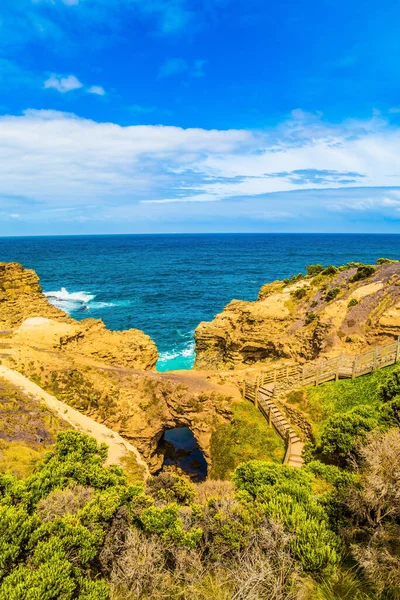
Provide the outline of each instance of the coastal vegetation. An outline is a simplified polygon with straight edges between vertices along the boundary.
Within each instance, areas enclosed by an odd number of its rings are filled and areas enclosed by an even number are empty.
[[[397,599],[400,579],[396,542],[399,531],[400,505],[398,496],[399,472],[395,466],[400,450],[400,432],[392,428],[385,433],[377,432],[360,445],[353,463],[340,468],[314,459],[301,469],[259,460],[242,463],[234,470],[232,482],[209,481],[196,485],[175,472],[165,472],[145,482],[130,484],[123,470],[115,466],[104,467],[107,449],[85,435],[72,431],[60,433],[55,446],[29,476],[18,479],[7,473],[0,476],[0,600],[74,600],[185,599],[204,600],[238,598],[288,600],[346,598]]]
[[[397,364],[360,377],[289,391],[289,365],[319,358],[348,348],[355,352],[392,337],[399,326],[400,265],[382,258],[374,265],[350,263],[339,267],[315,264],[288,282],[273,282],[262,287],[258,302],[233,301],[215,321],[199,329],[197,350],[202,364],[213,366],[208,372],[162,374],[151,370],[156,352],[154,344],[139,332],[113,335],[92,318],[78,325],[60,311],[47,313],[35,275],[28,271],[23,291],[12,285],[13,268],[5,268],[8,290],[2,301],[4,335],[1,344],[4,363],[58,398],[67,412],[71,405],[95,423],[105,425],[111,441],[117,431],[133,444],[148,471],[141,469],[132,454],[117,464],[109,464],[107,446],[72,428],[40,402],[5,383],[0,385],[0,600],[350,600],[400,600],[400,497],[400,369]],[[284,464],[284,442],[254,406],[241,398],[243,371],[253,374],[283,359],[288,384],[278,402],[305,443],[301,469]],[[162,440],[167,430],[189,428],[207,463],[208,480],[196,484],[180,469],[163,462]],[[25,275],[18,266],[14,274]]]

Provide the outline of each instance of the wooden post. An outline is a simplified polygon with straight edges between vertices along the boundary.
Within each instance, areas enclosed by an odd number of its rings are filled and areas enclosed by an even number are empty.
[[[258,399],[259,381],[259,376],[257,376],[255,388],[255,394],[254,403],[256,408],[258,408]]]
[[[378,364],[378,360],[379,351],[377,347],[376,347],[374,352],[373,365],[373,370],[376,370]]]
[[[272,406],[269,407],[268,417],[268,421],[270,426],[272,425]]]
[[[338,381],[339,377],[339,373],[340,363],[342,355],[341,353],[339,357],[338,356],[336,367],[335,380]]]
[[[397,339],[396,353],[396,357],[395,362],[397,363],[399,361],[400,357],[400,335]]]
[[[352,378],[353,379],[355,378],[356,374],[356,367],[358,356],[359,355],[356,355],[354,360],[353,361]]]

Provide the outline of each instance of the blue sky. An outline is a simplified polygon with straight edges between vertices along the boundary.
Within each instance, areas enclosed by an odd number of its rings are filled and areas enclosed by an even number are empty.
[[[126,233],[228,231],[290,231],[397,232],[400,224],[400,39],[398,32],[400,6],[398,2],[312,0],[271,2],[259,0],[2,0],[0,11],[0,235],[83,233]]]

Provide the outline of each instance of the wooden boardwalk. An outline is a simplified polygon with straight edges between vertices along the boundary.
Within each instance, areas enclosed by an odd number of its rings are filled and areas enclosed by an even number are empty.
[[[322,384],[329,381],[347,378],[355,378],[396,363],[400,360],[400,337],[397,340],[364,353],[353,355],[340,354],[339,356],[304,365],[293,365],[262,371],[255,379],[244,381],[244,397],[254,403],[263,415],[274,428],[286,443],[286,450],[284,463],[299,468],[303,463],[301,455],[304,444],[285,416],[274,401],[278,391],[286,392],[303,387]]]

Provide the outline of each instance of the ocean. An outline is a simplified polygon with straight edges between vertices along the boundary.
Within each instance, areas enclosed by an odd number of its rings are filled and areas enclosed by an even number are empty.
[[[0,238],[0,261],[16,261],[38,272],[44,290],[55,304],[77,319],[90,317],[101,318],[110,329],[121,330],[134,327],[142,330],[153,338],[159,350],[158,370],[191,369],[194,359],[193,331],[201,321],[210,320],[232,299],[256,300],[260,286],[276,279],[282,279],[304,271],[307,264],[316,263],[339,265],[350,261],[375,262],[378,257],[400,258],[400,235],[328,234],[177,234],[173,235],[121,235],[34,237],[12,237]]]

